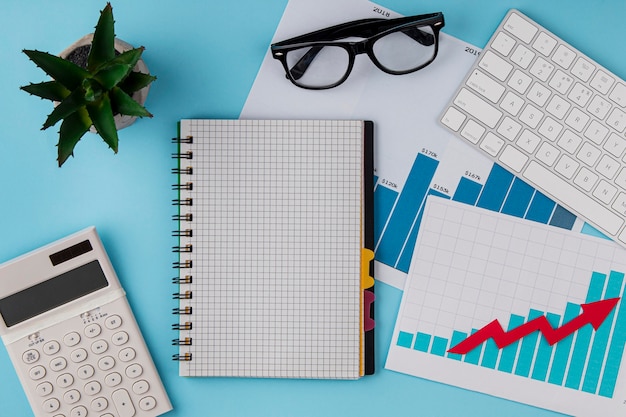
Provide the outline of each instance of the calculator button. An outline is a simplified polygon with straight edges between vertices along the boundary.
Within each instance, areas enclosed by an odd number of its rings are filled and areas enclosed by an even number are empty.
[[[142,410],[147,411],[153,409],[156,405],[156,401],[154,397],[148,396],[149,397],[142,398],[139,402],[139,406]]]
[[[66,334],[63,339],[64,344],[69,347],[73,347],[79,343],[81,339],[80,335],[76,332],[71,332],[67,334]]]
[[[65,388],[70,386],[73,384],[74,380],[73,376],[70,374],[66,373],[61,375],[57,378],[57,383],[61,388]]]
[[[99,325],[94,323],[89,325],[85,328],[85,334],[88,338],[92,338],[96,337],[100,334],[102,329]]]
[[[95,373],[95,369],[90,365],[85,365],[78,368],[78,369],[77,373],[79,378],[85,380],[92,377]]]
[[[86,417],[87,415],[87,409],[83,406],[80,406],[73,408],[70,413],[70,417]]]
[[[79,363],[84,361],[87,357],[87,352],[84,348],[80,348],[75,350],[71,353],[71,360],[75,363]]]
[[[43,382],[36,386],[36,391],[39,396],[44,397],[52,393],[53,389],[52,383],[48,382]]]
[[[74,389],[69,391],[64,394],[64,401],[68,404],[74,404],[79,401],[81,397],[80,392]]]
[[[58,372],[66,368],[67,364],[67,363],[66,359],[62,357],[60,357],[53,359],[50,363],[50,367],[53,371]]]
[[[99,412],[105,410],[108,406],[108,402],[104,397],[100,397],[95,399],[91,402],[91,409],[94,411]]]
[[[108,343],[104,340],[101,339],[93,343],[91,347],[91,351],[96,354],[101,354],[105,352],[108,348]]]
[[[109,330],[115,329],[121,326],[122,322],[121,318],[118,315],[114,315],[109,317],[105,320],[105,325]]]
[[[22,357],[24,363],[28,364],[32,364],[38,361],[40,357],[39,351],[32,349],[25,351]]]
[[[126,368],[126,372],[125,370],[126,375],[130,378],[136,378],[140,376],[143,372],[143,368],[139,364],[135,363]]]
[[[132,387],[134,393],[138,395],[142,395],[148,391],[150,387],[149,383],[145,380],[140,380],[136,382],[135,382]]]
[[[122,331],[115,333],[112,337],[112,342],[117,346],[123,345],[124,344],[128,342],[129,338],[128,334],[123,331]]]
[[[60,402],[58,399],[54,398],[50,398],[43,403],[43,407],[46,411],[51,413],[57,411],[60,407]]]
[[[132,347],[128,347],[123,349],[119,352],[119,359],[123,362],[128,362],[133,360],[136,356],[136,352]]]
[[[44,344],[43,349],[44,353],[48,355],[52,355],[58,353],[60,349],[60,345],[59,342],[55,341],[51,341]]]
[[[128,392],[124,389],[120,389],[112,392],[112,399],[120,417],[130,417],[134,416],[136,411],[133,405]]]
[[[34,380],[39,380],[43,378],[46,374],[46,369],[42,366],[38,365],[30,369],[29,374],[31,379]]]
[[[105,377],[105,381],[106,385],[110,387],[114,387],[120,384],[122,380],[122,376],[118,373],[114,372],[109,374]]]
[[[98,362],[98,366],[100,370],[106,371],[111,369],[115,366],[115,362],[114,358],[110,356],[108,356],[101,358]]]
[[[84,390],[87,395],[92,396],[96,395],[100,392],[102,387],[100,383],[96,381],[91,381],[85,385]]]

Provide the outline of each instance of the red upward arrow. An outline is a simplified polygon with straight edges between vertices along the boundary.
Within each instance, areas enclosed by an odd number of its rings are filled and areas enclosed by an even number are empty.
[[[548,343],[552,345],[560,341],[587,324],[591,324],[593,328],[597,330],[617,304],[620,298],[614,298],[585,304],[581,304],[583,311],[581,314],[559,328],[554,329],[547,320],[545,316],[541,316],[515,328],[505,333],[497,318],[455,346],[448,350],[448,352],[458,354],[466,354],[484,342],[491,338],[501,350],[505,347],[536,331],[540,331]]]

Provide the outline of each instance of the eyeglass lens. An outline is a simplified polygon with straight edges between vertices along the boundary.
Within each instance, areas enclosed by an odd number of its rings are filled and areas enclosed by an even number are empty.
[[[398,29],[376,40],[372,47],[374,58],[384,70],[394,73],[403,73],[410,72],[423,66],[431,60],[435,53],[435,36],[431,27],[415,25]],[[307,46],[286,52],[286,61],[291,77],[298,85],[311,88],[321,88],[333,85],[343,80],[350,69],[350,53],[343,46],[321,45]]]

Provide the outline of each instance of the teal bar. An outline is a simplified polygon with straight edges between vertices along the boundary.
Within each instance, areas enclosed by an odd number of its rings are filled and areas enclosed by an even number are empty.
[[[550,371],[548,382],[559,386],[563,384],[564,376],[565,378],[566,369],[572,347],[574,337],[574,333],[559,342],[556,346],[554,357]],[[563,321],[560,325],[562,325],[570,321],[579,315],[582,309],[579,305],[571,303],[567,303],[564,316]]]
[[[472,364],[477,365],[479,364],[480,356],[482,352],[483,346],[485,346],[485,344],[481,344],[481,345],[467,354],[465,355],[464,362]],[[478,329],[472,329],[471,334],[474,334],[477,330]],[[497,350],[496,353],[497,355]]]
[[[596,331],[585,375],[583,381],[582,390],[585,392],[596,393],[605,358],[608,348],[615,315],[615,309],[609,313],[604,321]],[[623,279],[623,275],[611,272],[608,280],[607,289],[603,298],[607,299],[619,297],[622,292]]]
[[[431,349],[431,353],[438,356],[445,356],[446,352],[448,348],[448,339],[442,338],[434,335],[433,339],[433,343]]]
[[[623,299],[625,294],[624,290],[621,295],[622,299],[618,306],[617,318],[616,318],[605,367],[598,394],[605,397],[612,398],[614,393],[616,383],[622,360],[623,353],[626,342],[626,304]],[[624,280],[624,273],[620,272],[611,272],[611,275],[615,274],[621,276],[621,279]]]
[[[451,340],[450,347],[453,347],[467,338],[467,333],[462,332],[454,330]],[[452,353],[448,353],[447,356],[448,358],[461,361],[463,356],[464,355]],[[477,347],[475,350],[479,350]]]
[[[413,340],[413,334],[408,333],[406,332],[400,331],[398,337],[397,342],[397,346],[399,346],[407,348],[411,348],[411,347]]]
[[[420,351],[424,352],[428,352],[428,349],[430,344],[431,336],[427,334],[419,332],[418,332],[416,336],[415,344],[414,345],[414,349]]]
[[[519,342],[517,341],[502,349],[502,352],[499,364],[498,365],[498,370],[509,373],[512,373],[515,360],[517,353]],[[523,324],[525,320],[525,318],[521,316],[511,314],[510,320],[507,331],[508,331]]]
[[[537,380],[542,381],[546,380],[550,362],[554,346],[550,346],[544,337],[541,337],[538,345],[536,359],[532,371],[531,378]],[[558,328],[560,321],[560,316],[552,313],[547,313],[546,317],[549,323],[554,328]]]
[[[487,340],[484,344],[484,352],[482,360],[480,366],[488,368],[495,369],[498,359],[499,353],[499,349],[493,340]]]
[[[535,332],[523,338],[520,349],[517,362],[514,373],[517,375],[527,377],[529,376],[537,346],[537,340],[539,337],[539,332]],[[544,313],[540,311],[531,309],[529,313],[528,322],[536,318],[543,316]]]
[[[566,378],[565,386],[569,388],[578,389],[580,388],[583,373],[589,350],[593,328],[590,326],[585,326],[578,331],[571,359],[569,371]],[[593,271],[587,296],[586,303],[597,301],[601,300],[607,275]]]

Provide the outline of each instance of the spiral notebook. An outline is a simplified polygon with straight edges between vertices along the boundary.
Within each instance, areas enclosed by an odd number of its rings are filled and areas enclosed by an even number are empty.
[[[353,379],[373,372],[373,123],[368,121],[292,120],[181,120],[176,152],[179,197],[176,201],[179,245],[173,249],[180,254],[174,267],[180,271],[175,280],[179,305],[174,312],[180,319],[173,327],[180,332],[174,342],[180,351],[173,357],[180,362],[179,373],[183,376],[226,376],[280,378]]]

